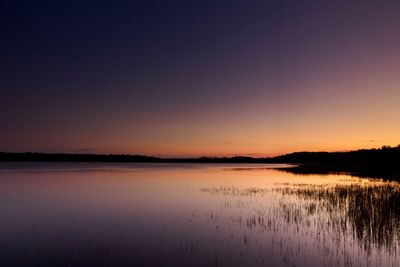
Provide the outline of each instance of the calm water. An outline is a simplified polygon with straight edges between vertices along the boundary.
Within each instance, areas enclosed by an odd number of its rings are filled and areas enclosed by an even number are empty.
[[[400,187],[398,183],[364,179],[343,175],[296,175],[272,169],[275,165],[168,164],[63,164],[1,163],[0,168],[0,266],[400,266]]]

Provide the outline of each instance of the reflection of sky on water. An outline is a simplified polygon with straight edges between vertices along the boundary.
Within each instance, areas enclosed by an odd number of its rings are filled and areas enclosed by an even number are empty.
[[[376,193],[377,200],[391,189],[392,195],[385,194],[387,200],[398,199],[398,184],[375,183],[344,175],[313,176],[294,175],[259,166],[255,170],[246,165],[238,166],[224,165],[134,165],[61,164],[57,167],[14,168],[7,165],[0,172],[0,210],[2,217],[0,224],[0,266],[31,265],[52,266],[56,265],[85,266],[89,265],[148,266],[166,265],[185,266],[361,266],[396,266],[400,264],[399,249],[399,213],[394,204],[384,212],[376,202],[369,202],[375,213],[387,216],[380,221],[380,229],[372,229],[360,236],[360,230],[367,229],[369,220],[363,220],[361,225],[354,222],[358,215],[351,203],[356,192],[359,200],[364,188]],[[392,240],[378,234],[381,229],[392,232]]]

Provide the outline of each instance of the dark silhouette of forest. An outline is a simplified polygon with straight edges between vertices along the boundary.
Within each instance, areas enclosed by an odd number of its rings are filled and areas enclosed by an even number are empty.
[[[267,163],[270,158],[256,158],[239,156],[231,157],[209,157],[187,158],[165,158],[140,155],[118,154],[75,154],[53,153],[39,153],[35,152],[17,153],[0,152],[0,161],[26,161],[49,162],[130,162],[153,163]]]
[[[45,162],[129,162],[152,163],[291,163],[297,165],[292,168],[281,169],[292,173],[321,173],[344,172],[352,173],[360,176],[371,177],[391,178],[400,179],[400,145],[396,147],[385,146],[375,149],[364,149],[346,152],[298,152],[272,157],[263,157],[259,158],[242,156],[228,157],[209,157],[187,158],[164,158],[140,155],[118,154],[76,154],[54,153],[38,153],[34,152],[18,153],[14,153],[0,152],[0,161],[16,161],[20,162],[24,161]]]
[[[328,173],[345,172],[357,175],[363,177],[374,177],[400,180],[400,144],[396,147],[383,146],[383,147],[376,149],[364,149],[346,152],[297,152],[272,158],[271,161],[276,162],[294,163],[297,167],[282,169],[282,170],[294,173],[305,174],[322,173],[320,174]]]

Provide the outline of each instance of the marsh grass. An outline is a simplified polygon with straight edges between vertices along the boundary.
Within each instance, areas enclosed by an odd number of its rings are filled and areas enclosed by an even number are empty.
[[[229,187],[224,187],[220,186],[222,187],[205,187],[200,189],[201,192],[208,193],[215,195],[235,196],[250,197],[254,196],[253,197],[267,194],[271,192],[271,189],[267,188],[263,188],[251,187],[247,188]]]
[[[298,183],[280,183],[264,187],[216,187],[202,188],[201,191],[215,196],[222,200],[221,211],[207,211],[209,222],[215,224],[217,228],[230,228],[236,225],[243,236],[243,246],[250,246],[263,235],[274,240],[282,256],[293,263],[302,255],[306,259],[309,252],[300,245],[311,241],[323,256],[324,266],[396,266],[399,260],[398,256],[400,249],[400,185],[395,182],[388,182],[381,180],[352,179],[328,184]]]
[[[276,187],[275,190],[280,192],[284,195],[296,196],[300,202],[300,200],[306,201],[310,205],[297,205],[304,210],[306,215],[310,215],[315,213],[326,214],[328,221],[328,226],[333,230],[339,234],[350,235],[358,240],[359,244],[369,253],[372,247],[385,248],[392,253],[396,253],[400,245],[400,187],[398,183],[392,182],[369,182],[367,183],[358,183],[338,185],[298,185]],[[293,207],[291,213],[295,213],[297,209]]]

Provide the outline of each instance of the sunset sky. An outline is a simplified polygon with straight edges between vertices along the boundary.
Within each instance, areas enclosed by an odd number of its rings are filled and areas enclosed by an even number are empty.
[[[29,151],[83,153],[126,153],[162,156],[225,156],[236,155],[267,156],[302,150],[317,151],[338,151],[400,144],[400,1],[204,1],[82,1],[1,1],[0,7],[0,151],[18,152]]]

